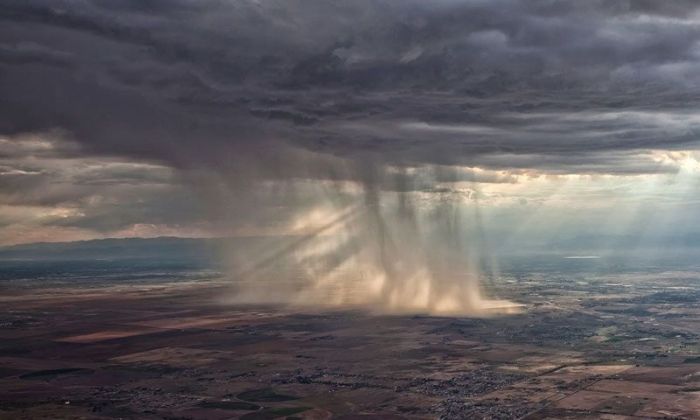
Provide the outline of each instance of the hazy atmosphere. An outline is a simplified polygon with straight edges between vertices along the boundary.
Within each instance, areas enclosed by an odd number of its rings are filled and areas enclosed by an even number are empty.
[[[578,363],[611,363],[590,340],[612,323],[630,325],[592,308],[600,302],[625,306],[652,293],[699,294],[700,231],[700,3],[694,0],[327,0],[4,0],[0,6],[0,287],[12,302],[28,287],[75,288],[76,293],[102,285],[137,288],[154,282],[196,283],[183,305],[215,305],[219,316],[252,307],[281,317],[289,311],[359,310],[363,317],[453,316],[494,325],[459,338],[483,344],[487,330],[504,328],[502,338],[524,326],[546,325],[539,317],[581,314],[588,320],[567,319],[564,325],[594,325],[582,335],[592,348],[570,344],[564,357],[557,345],[546,345],[567,369]],[[653,418],[665,409],[637,408],[618,411],[572,404],[550,413],[543,399],[529,409],[485,413],[430,400],[430,409],[377,411],[378,401],[351,413],[307,403],[334,416],[366,413],[449,418],[520,418],[538,411],[545,418],[568,418],[569,410]],[[692,333],[697,299],[681,302],[673,300],[645,309],[650,326],[669,310],[677,315],[664,328]],[[696,391],[688,412],[665,411],[684,419],[700,405]],[[694,357],[695,339],[683,335],[685,356]],[[439,331],[437,318],[426,317],[421,331]],[[252,418],[275,418],[263,404]],[[438,378],[462,389],[457,376]],[[394,386],[420,394],[413,383]],[[407,326],[405,339],[420,341]],[[203,298],[213,283],[222,289]],[[445,366],[426,369],[446,375]],[[657,337],[647,332],[634,339]],[[455,339],[453,330],[441,343]]]

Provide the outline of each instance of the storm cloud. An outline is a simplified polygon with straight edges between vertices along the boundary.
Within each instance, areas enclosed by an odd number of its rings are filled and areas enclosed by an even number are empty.
[[[547,156],[548,165],[564,164],[569,172],[587,171],[587,155],[614,152],[619,156],[636,155],[638,150],[694,148],[700,126],[697,91],[700,75],[696,70],[700,56],[700,18],[696,2],[594,1],[403,1],[175,1],[171,2],[35,1],[7,1],[0,10],[2,22],[2,90],[0,126],[6,134],[64,128],[89,151],[163,160],[175,166],[195,164],[228,166],[227,161],[244,155],[274,164],[278,148],[300,148],[340,157],[367,156],[390,164],[494,165],[502,169],[522,155]],[[301,157],[296,157],[285,167],[262,174],[270,177],[294,175],[326,177],[324,168],[309,174]],[[571,158],[571,153],[582,154],[581,162]]]
[[[123,1],[7,0],[0,7],[0,109],[2,203],[7,206],[63,205],[83,210],[97,192],[114,191],[111,207],[120,217],[107,210],[65,222],[109,232],[146,220],[178,225],[235,218],[242,227],[282,224],[291,212],[315,206],[319,193],[328,194],[326,182],[358,184],[367,191],[445,193],[459,190],[471,197],[484,196],[474,184],[515,184],[524,176],[677,174],[681,165],[669,155],[697,150],[700,127],[700,6],[694,1],[595,0],[591,1],[526,0],[351,1],[157,0]],[[62,148],[59,156],[45,156],[47,150],[29,149],[28,135]],[[337,184],[330,190],[340,202],[356,192]],[[68,167],[81,160],[109,163],[73,172]],[[144,202],[143,213],[119,203]],[[202,205],[172,205],[201,200]]]

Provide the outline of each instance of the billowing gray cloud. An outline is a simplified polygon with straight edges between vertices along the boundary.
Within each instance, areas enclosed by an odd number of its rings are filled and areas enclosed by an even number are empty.
[[[217,222],[236,217],[238,225],[272,224],[289,219],[290,209],[308,209],[330,192],[305,181],[358,181],[370,202],[376,191],[442,193],[465,191],[452,183],[513,184],[520,174],[676,174],[680,165],[654,153],[697,150],[700,132],[700,3],[690,0],[487,0],[351,0],[171,0],[108,1],[104,0],[5,0],[0,7],[0,143],[0,206],[62,206],[76,211],[51,222],[108,232],[142,222],[178,225],[198,222],[203,213]],[[332,191],[333,200],[346,200],[346,191]],[[295,180],[303,186],[274,187]],[[208,199],[191,198],[192,190]]]
[[[636,156],[638,150],[695,148],[700,128],[698,105],[700,38],[698,4],[690,1],[439,1],[435,2],[366,0],[349,2],[270,1],[82,2],[32,0],[6,2],[0,9],[2,24],[2,90],[0,128],[7,133],[61,128],[68,131],[89,150],[162,160],[174,165],[208,165],[243,168],[250,159],[273,165],[278,150],[293,147],[344,157],[369,156],[377,161],[395,164],[455,164],[508,166],[511,158],[517,168],[530,155],[572,172],[589,167],[590,156],[614,150],[617,157],[611,170],[619,169],[626,152]],[[261,171],[263,176],[329,176],[322,162],[318,171],[308,169],[307,160],[292,153],[286,167]],[[580,163],[570,154],[582,153]],[[641,168],[630,156],[629,165]]]

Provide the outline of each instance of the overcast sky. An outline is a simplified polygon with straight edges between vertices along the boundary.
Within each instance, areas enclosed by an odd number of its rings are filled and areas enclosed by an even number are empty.
[[[626,235],[653,224],[654,234],[695,232],[700,164],[700,3],[694,0],[402,0],[121,0],[4,0],[0,6],[0,240],[2,244],[109,237],[173,235],[206,236],[292,233],[312,228],[313,220],[298,221],[319,209],[338,208],[358,200],[409,195],[422,209],[447,200],[480,208],[480,222],[493,226],[493,235],[557,239],[615,232]]]

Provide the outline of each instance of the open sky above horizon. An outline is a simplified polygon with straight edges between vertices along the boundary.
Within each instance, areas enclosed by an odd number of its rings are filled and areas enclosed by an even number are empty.
[[[337,214],[360,203],[428,213],[449,204],[463,209],[460,221],[469,235],[492,236],[511,243],[561,244],[592,236],[634,237],[636,242],[698,233],[700,178],[700,3],[693,0],[521,0],[345,0],[124,0],[6,0],[0,7],[0,245],[110,237],[271,235],[320,231]]]

